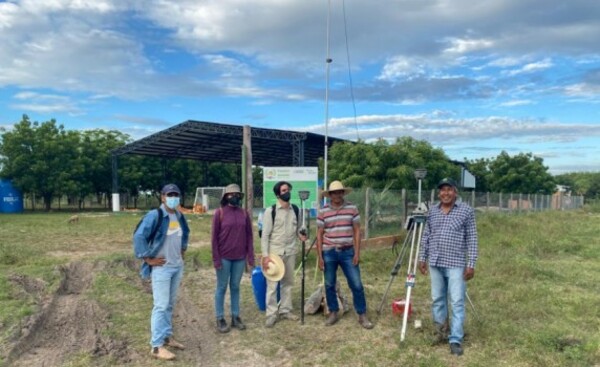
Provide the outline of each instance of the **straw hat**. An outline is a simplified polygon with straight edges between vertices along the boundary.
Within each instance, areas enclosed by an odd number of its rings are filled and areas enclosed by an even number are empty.
[[[341,181],[336,180],[336,181],[331,182],[329,186],[329,187],[330,188],[322,193],[324,197],[330,197],[329,193],[333,191],[344,191],[344,194],[348,194],[348,193],[352,192],[352,188],[345,188]]]
[[[285,267],[283,261],[280,256],[272,253],[268,256],[270,261],[267,269],[263,269],[263,273],[266,279],[272,281],[276,281],[274,282],[280,281],[283,277],[285,273]]]

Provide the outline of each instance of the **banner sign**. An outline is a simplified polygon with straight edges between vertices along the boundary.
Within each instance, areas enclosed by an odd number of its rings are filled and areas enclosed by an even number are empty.
[[[301,203],[299,196],[299,191],[309,191],[309,197],[304,204],[306,209],[317,208],[318,194],[318,167],[263,167],[263,207],[266,208],[276,203],[277,199],[273,190],[273,186],[280,181],[288,181],[292,186],[291,198],[290,202],[297,205],[300,209]]]

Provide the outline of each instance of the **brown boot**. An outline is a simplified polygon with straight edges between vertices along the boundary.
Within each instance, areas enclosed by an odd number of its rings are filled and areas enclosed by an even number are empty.
[[[358,322],[363,328],[367,329],[371,329],[375,326],[367,319],[366,314],[360,314],[358,318]]]
[[[167,346],[182,350],[186,349],[185,348],[185,346],[181,343],[177,341],[172,337],[167,337],[169,338],[165,338],[164,343],[165,346]]]
[[[171,352],[162,346],[160,347],[156,347],[152,348],[151,353],[151,355],[155,358],[163,360],[174,360],[176,356]]]
[[[328,317],[325,322],[325,326],[330,326],[335,324],[338,320],[337,312],[330,312],[329,316]]]

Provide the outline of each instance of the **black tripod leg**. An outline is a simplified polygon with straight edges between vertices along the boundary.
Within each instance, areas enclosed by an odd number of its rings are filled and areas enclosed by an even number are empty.
[[[389,281],[387,285],[383,296],[377,311],[378,314],[380,314],[388,294],[390,288],[401,267],[402,262],[405,256],[411,236],[412,228],[408,232],[401,249],[396,260],[391,272],[391,276]]]

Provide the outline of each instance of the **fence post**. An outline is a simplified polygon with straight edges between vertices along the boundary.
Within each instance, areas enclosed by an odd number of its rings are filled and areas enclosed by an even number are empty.
[[[474,210],[475,206],[475,190],[472,190],[471,193],[471,206]]]
[[[523,203],[522,202],[522,193],[519,193],[518,206],[518,211],[521,212],[522,210]]]
[[[365,239],[369,239],[369,235],[370,217],[370,187],[366,187],[365,198],[365,231],[364,235]]]
[[[401,195],[402,211],[402,221],[403,225],[406,221],[407,217],[407,206],[406,189],[403,188],[401,191]]]
[[[489,211],[490,199],[490,195],[489,190],[486,194],[486,210]]]
[[[502,207],[502,192],[500,192],[499,195],[499,211],[501,211]]]
[[[531,204],[530,195],[528,192],[527,196],[528,206],[528,211],[531,211],[532,207]]]
[[[434,203],[435,197],[435,189],[432,189],[430,195],[430,205]]]

